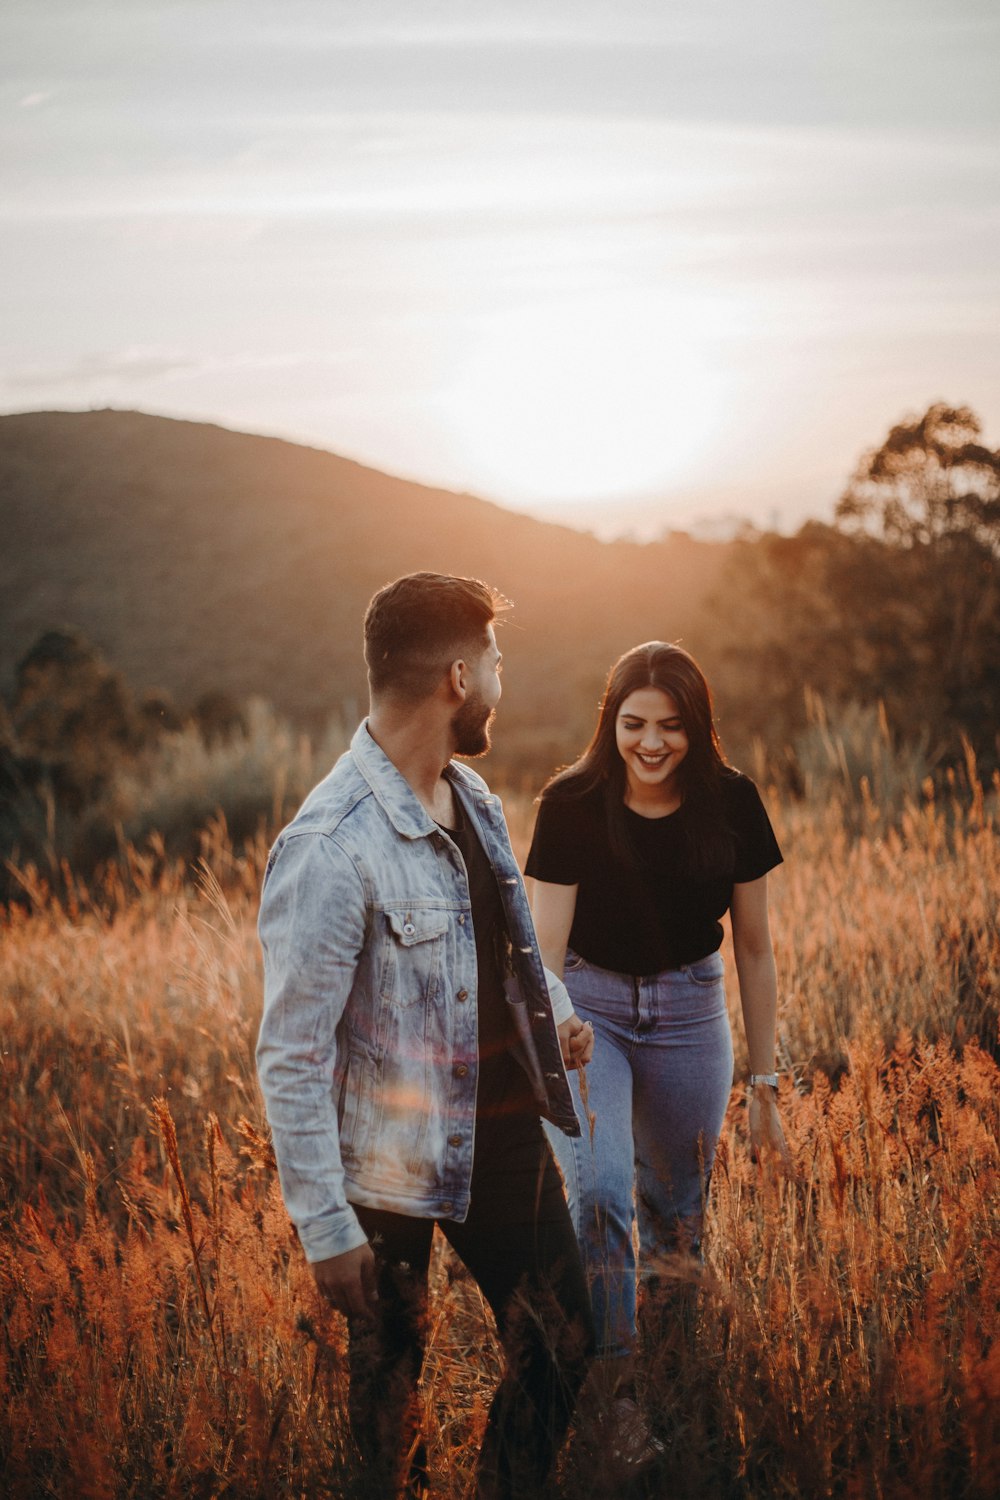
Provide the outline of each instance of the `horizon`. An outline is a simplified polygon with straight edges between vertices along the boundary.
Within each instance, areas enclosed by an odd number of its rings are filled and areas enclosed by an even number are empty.
[[[578,507],[575,515],[569,516],[557,506],[549,514],[542,504],[533,508],[507,501],[501,497],[387,469],[354,454],[338,451],[323,444],[276,431],[238,427],[226,421],[133,406],[93,405],[72,407],[18,408],[0,411],[0,418],[78,416],[112,414],[217,428],[231,435],[284,443],[346,462],[392,480],[493,506],[512,514],[589,535],[604,543],[618,540],[642,543],[666,539],[670,534],[688,535],[697,540],[727,542],[746,528],[790,534],[799,526],[780,526],[772,513],[773,524],[733,510],[698,516],[688,525],[666,522],[657,529],[645,529],[635,520],[614,529],[614,517],[602,527],[599,518],[591,525],[584,507]],[[802,519],[822,519],[815,510]]]
[[[787,0],[767,0],[750,15],[734,0],[684,1],[668,14],[650,0],[503,0],[470,9],[454,0],[293,1],[279,13],[261,0],[11,0],[4,13],[0,105],[4,410],[130,408],[303,442],[386,472],[607,537],[752,524],[788,532],[810,517],[827,519],[861,452],[877,446],[892,425],[940,400],[974,408],[993,442],[1000,427],[999,96],[1000,16],[985,0],[836,0],[818,16]]]

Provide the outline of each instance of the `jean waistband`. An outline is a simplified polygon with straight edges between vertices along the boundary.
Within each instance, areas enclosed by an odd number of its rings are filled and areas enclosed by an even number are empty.
[[[721,958],[721,950],[717,948],[702,956],[682,965],[664,969],[650,973],[636,974],[625,971],[610,970],[592,962],[574,950],[568,948],[566,958],[568,963],[571,958],[578,960],[588,968],[631,984],[635,981],[652,981],[664,979],[671,975],[683,975],[689,970],[707,962],[717,955]],[[566,972],[573,973],[568,968]]]

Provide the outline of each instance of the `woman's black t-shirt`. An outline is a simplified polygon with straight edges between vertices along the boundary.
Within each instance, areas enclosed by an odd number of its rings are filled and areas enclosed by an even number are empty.
[[[614,855],[609,838],[603,791],[569,797],[557,786],[542,797],[525,873],[545,883],[579,886],[569,946],[588,962],[613,971],[640,976],[689,965],[717,950],[724,936],[720,920],[731,904],[733,885],[755,880],[777,866],[783,858],[755,783],[741,773],[731,772],[722,778],[723,816],[736,841],[733,871],[724,876],[695,879],[688,869],[684,803],[675,813],[651,819],[624,808],[629,832],[638,860],[631,868]]]

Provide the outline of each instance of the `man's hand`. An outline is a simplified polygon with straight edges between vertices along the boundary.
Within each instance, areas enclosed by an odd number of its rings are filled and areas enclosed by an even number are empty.
[[[378,1298],[376,1286],[375,1259],[370,1245],[366,1243],[332,1258],[313,1263],[312,1268],[319,1291],[334,1309],[353,1319],[370,1319],[374,1317]]]
[[[576,1069],[584,1066],[591,1060],[594,1044],[594,1035],[593,1028],[589,1022],[584,1022],[574,1013],[557,1027],[563,1061],[566,1069]]]

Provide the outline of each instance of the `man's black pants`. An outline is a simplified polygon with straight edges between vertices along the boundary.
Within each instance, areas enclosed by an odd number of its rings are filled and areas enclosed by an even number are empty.
[[[478,1117],[470,1210],[464,1223],[438,1219],[439,1227],[477,1282],[494,1313],[507,1360],[506,1372],[492,1402],[479,1461],[479,1496],[504,1498],[537,1496],[564,1437],[595,1341],[588,1291],[562,1186],[537,1115],[522,1110]],[[428,1272],[434,1221],[355,1205],[358,1218],[376,1253],[379,1302],[376,1322],[352,1324],[350,1341],[351,1425],[359,1450],[372,1475],[381,1474],[387,1493],[393,1493],[399,1464],[409,1449],[414,1493],[420,1493],[423,1453],[415,1417],[415,1389],[424,1356]]]

